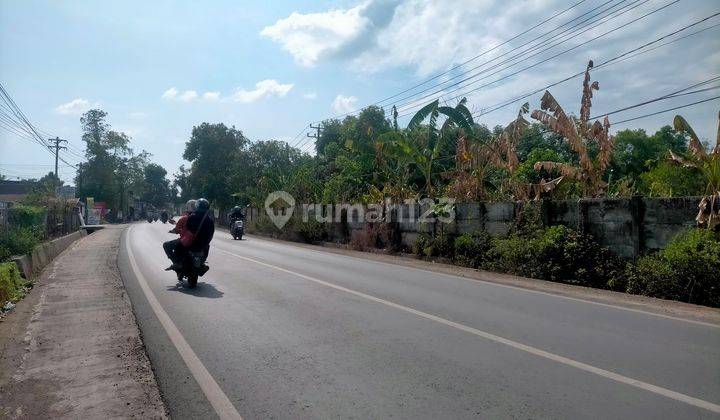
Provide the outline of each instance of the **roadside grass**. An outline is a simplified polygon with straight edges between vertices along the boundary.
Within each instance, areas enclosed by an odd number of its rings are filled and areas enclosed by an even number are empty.
[[[30,284],[21,277],[18,269],[15,263],[9,262],[7,263],[0,263],[0,305],[4,305],[7,301],[14,303],[21,299],[25,296],[26,289]]]

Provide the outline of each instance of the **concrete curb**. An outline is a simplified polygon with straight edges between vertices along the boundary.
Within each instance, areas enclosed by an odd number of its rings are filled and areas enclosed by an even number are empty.
[[[25,279],[30,279],[40,274],[43,268],[48,265],[51,261],[78,239],[87,236],[86,230],[82,229],[75,232],[39,245],[30,253],[22,256],[12,258],[12,260],[17,266]]]

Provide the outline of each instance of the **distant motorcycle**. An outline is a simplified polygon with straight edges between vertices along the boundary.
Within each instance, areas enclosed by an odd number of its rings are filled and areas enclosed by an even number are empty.
[[[236,220],[232,222],[232,223],[230,231],[232,236],[235,240],[242,240],[242,237],[244,233],[244,224],[243,220]]]
[[[152,215],[148,214],[147,219],[148,222],[150,223],[154,222],[152,221],[154,220]]]
[[[161,214],[160,219],[163,224],[167,223],[169,218],[168,213],[165,211],[164,210]]]

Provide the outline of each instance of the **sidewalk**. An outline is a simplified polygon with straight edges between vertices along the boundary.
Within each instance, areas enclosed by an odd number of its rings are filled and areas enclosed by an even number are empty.
[[[29,296],[18,304],[14,312],[0,321],[0,418],[167,418],[166,410],[160,397],[156,382],[144,349],[131,307],[118,272],[117,257],[123,226],[110,226],[76,242],[46,267]]]

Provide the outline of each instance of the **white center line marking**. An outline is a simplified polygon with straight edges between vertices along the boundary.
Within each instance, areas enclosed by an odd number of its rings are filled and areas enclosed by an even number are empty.
[[[381,304],[413,314],[501,344],[541,357],[625,384],[716,413],[720,413],[720,405],[635,379],[568,358],[508,339],[434,315],[380,298],[299,273],[251,258],[232,253],[216,247],[217,251],[263,266],[296,276],[315,283],[344,292]]]
[[[242,420],[242,418],[228,398],[197,356],[180,332],[170,317],[164,310],[152,291],[138,266],[130,245],[130,233],[132,226],[126,230],[125,242],[130,264],[139,284],[156,316],[188,368],[217,414],[222,419],[237,419]]]

